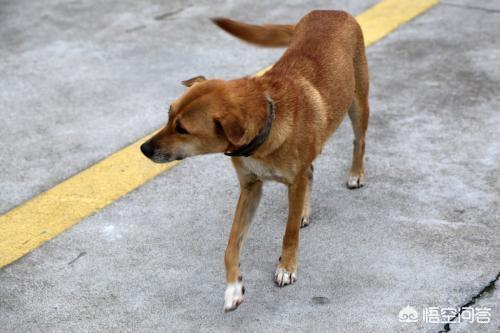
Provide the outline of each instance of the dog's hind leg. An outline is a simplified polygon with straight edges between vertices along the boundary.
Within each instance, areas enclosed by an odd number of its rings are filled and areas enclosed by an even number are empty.
[[[302,215],[300,227],[303,228],[308,226],[310,222],[311,206],[311,194],[313,182],[314,165],[313,167],[312,163],[307,174],[308,180],[308,182],[305,195],[303,212]]]
[[[348,112],[351,121],[355,136],[351,170],[347,182],[347,187],[351,189],[359,188],[364,185],[364,164],[365,142],[365,136],[368,125],[369,114],[368,93],[369,84],[368,79],[368,72],[366,59],[363,48],[358,54],[357,59],[355,59],[355,77],[356,81],[355,90],[355,96],[352,104]]]
[[[367,126],[368,112],[367,106],[360,106],[358,101],[354,100],[349,110],[349,114],[352,124],[355,136],[353,144],[354,145],[353,150],[352,164],[347,183],[347,187],[350,189],[361,188],[364,184],[364,163],[365,141],[365,134]]]
[[[225,298],[224,309],[226,312],[234,310],[243,302],[243,297],[245,290],[243,286],[242,277],[239,266],[240,260],[240,252],[250,225],[251,221],[259,203],[262,191],[262,181],[239,175],[241,191],[229,238],[225,255],[225,260],[227,287],[225,293]]]

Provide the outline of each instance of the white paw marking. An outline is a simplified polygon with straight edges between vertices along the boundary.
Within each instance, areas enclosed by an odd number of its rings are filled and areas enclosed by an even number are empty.
[[[362,187],[364,184],[364,177],[362,176],[349,176],[347,183],[347,187],[350,189],[353,189]]]
[[[225,296],[224,311],[227,312],[235,310],[243,301],[244,288],[242,282],[236,282],[234,283],[230,283],[228,284],[225,292]]]
[[[278,267],[275,274],[275,281],[280,287],[292,284],[297,281],[297,276],[295,272],[290,272],[282,268]]]

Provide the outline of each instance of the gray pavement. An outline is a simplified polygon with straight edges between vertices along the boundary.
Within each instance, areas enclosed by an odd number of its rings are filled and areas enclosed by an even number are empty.
[[[408,304],[421,311],[426,307],[456,307],[467,303],[500,272],[500,97],[500,42],[500,3],[492,1],[447,0],[368,49],[372,88],[371,99],[372,114],[367,142],[367,184],[362,190],[348,191],[344,186],[350,161],[352,134],[347,122],[335,133],[316,164],[312,225],[302,231],[297,284],[281,289],[271,281],[279,253],[287,212],[286,188],[269,182],[245,247],[242,264],[247,292],[245,302],[233,314],[222,313],[224,287],[223,254],[238,193],[237,180],[226,156],[208,156],[189,159],[0,271],[0,332],[55,331],[224,331],[438,332],[443,324],[398,322],[398,312]],[[257,49],[239,42],[212,27],[206,18],[217,14],[257,22],[294,22],[311,8],[332,8],[329,1],[293,2],[286,6],[277,2],[224,1],[174,2],[123,1],[116,4],[53,1],[34,3],[28,1],[0,2],[0,69],[0,109],[6,122],[1,131],[0,211],[5,211],[162,125],[166,117],[166,105],[183,90],[178,81],[194,75],[229,78],[251,73],[274,61],[283,50]],[[451,325],[451,332],[497,332],[500,328],[499,290],[492,288],[476,301],[478,305],[491,307],[491,324]],[[361,1],[337,1],[335,6],[358,14],[374,2]]]

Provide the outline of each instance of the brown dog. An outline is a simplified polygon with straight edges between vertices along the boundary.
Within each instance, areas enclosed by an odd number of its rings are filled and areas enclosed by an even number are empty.
[[[144,155],[156,162],[166,162],[195,155],[223,152],[231,157],[240,183],[241,191],[225,255],[227,287],[224,307],[226,311],[234,310],[243,300],[244,289],[239,264],[241,247],[260,198],[263,180],[275,180],[288,185],[289,211],[282,252],[275,276],[276,283],[281,287],[296,282],[299,228],[308,225],[310,210],[309,202],[313,170],[312,163],[328,139],[348,113],[352,123],[355,135],[352,165],[347,184],[350,189],[363,186],[365,134],[369,117],[368,94],[368,71],[361,28],[351,15],[338,11],[313,11],[304,17],[295,25],[250,25],[222,18],[214,19],[215,23],[224,30],[248,42],[263,46],[288,46],[287,51],[271,69],[260,77],[247,77],[231,81],[207,80],[201,76],[182,82],[190,88],[170,106],[168,125],[140,147]]]

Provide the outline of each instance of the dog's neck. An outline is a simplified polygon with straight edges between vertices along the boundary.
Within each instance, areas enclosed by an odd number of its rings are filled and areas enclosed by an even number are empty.
[[[235,150],[229,152],[225,152],[225,155],[235,157],[248,157],[261,146],[265,142],[269,135],[271,131],[272,125],[276,114],[275,110],[276,106],[274,101],[270,97],[267,93],[263,93],[266,100],[267,108],[267,116],[265,122],[263,126],[255,137],[247,144]]]

